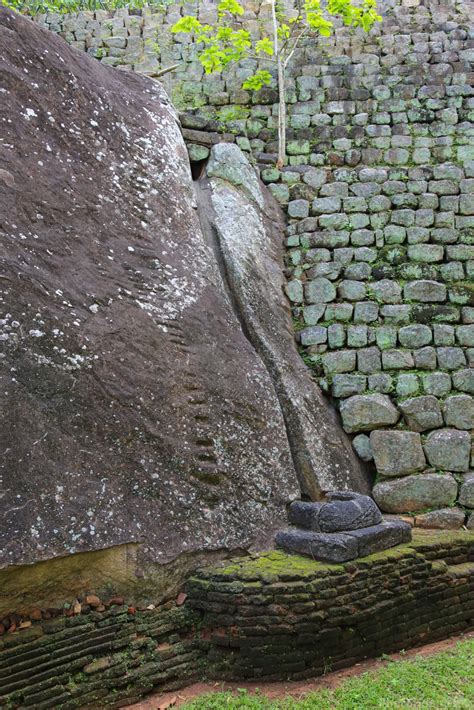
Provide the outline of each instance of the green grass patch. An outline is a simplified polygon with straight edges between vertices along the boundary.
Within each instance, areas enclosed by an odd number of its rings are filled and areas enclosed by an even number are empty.
[[[289,697],[279,700],[270,700],[260,693],[251,693],[243,689],[235,693],[222,692],[205,695],[182,706],[182,710],[361,710],[372,708],[382,710],[398,710],[405,707],[414,710],[469,710],[474,707],[474,638],[459,641],[452,649],[434,655],[403,660],[390,661],[382,667],[345,680],[335,689],[312,692],[300,699]]]

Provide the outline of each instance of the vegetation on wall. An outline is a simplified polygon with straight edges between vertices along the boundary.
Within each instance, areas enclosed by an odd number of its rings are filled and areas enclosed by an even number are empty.
[[[271,0],[272,27],[270,36],[263,36],[257,40],[252,37],[251,32],[243,28],[235,29],[235,21],[244,14],[244,7],[236,0],[221,0],[217,6],[218,16],[215,25],[203,24],[193,15],[185,15],[172,27],[172,33],[189,33],[201,47],[198,56],[207,74],[221,72],[230,64],[246,59],[266,60],[276,69],[279,100],[278,125],[278,156],[277,167],[281,168],[286,158],[286,101],[285,86],[287,66],[303,40],[320,36],[330,37],[335,26],[330,17],[340,18],[347,27],[360,27],[366,32],[381,19],[377,12],[377,0],[329,0],[324,8],[319,0],[296,0],[294,10],[287,12],[279,0]],[[267,69],[258,69],[247,77],[243,84],[243,89],[258,90],[272,82],[272,74]]]
[[[0,5],[4,5],[13,9],[20,13],[30,15],[35,15],[39,13],[56,12],[56,13],[65,14],[87,10],[92,11],[102,10],[111,11],[124,8],[133,9],[141,9],[146,6],[153,7],[157,7],[171,4],[173,0],[143,0],[0,0]]]

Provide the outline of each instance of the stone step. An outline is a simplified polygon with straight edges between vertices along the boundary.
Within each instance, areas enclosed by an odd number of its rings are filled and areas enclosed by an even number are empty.
[[[325,533],[306,530],[294,529],[279,532],[276,537],[276,545],[287,552],[305,555],[319,561],[335,563],[341,563],[387,549],[411,540],[411,526],[403,521],[386,521],[374,526],[337,533]]]

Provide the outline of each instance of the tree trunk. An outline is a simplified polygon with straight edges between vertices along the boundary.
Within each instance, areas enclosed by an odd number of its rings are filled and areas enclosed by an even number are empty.
[[[278,73],[278,89],[279,99],[278,122],[278,153],[277,168],[280,169],[283,167],[286,155],[286,113],[285,80],[285,72],[280,55],[277,59]]]
[[[278,23],[276,9],[276,0],[271,0],[273,31],[274,55],[277,62],[279,106],[278,115],[278,153],[277,168],[281,169],[284,165],[286,150],[286,113],[285,90],[285,69],[280,51],[280,45],[278,35]]]

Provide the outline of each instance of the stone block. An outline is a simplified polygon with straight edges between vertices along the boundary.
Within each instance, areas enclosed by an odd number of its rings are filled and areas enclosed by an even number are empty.
[[[443,412],[445,424],[460,430],[469,430],[474,428],[474,399],[468,394],[451,395],[446,399],[443,405]]]
[[[455,332],[454,327],[446,324],[433,324],[433,335],[435,344],[439,346],[449,346],[454,345]]]
[[[368,263],[362,262],[357,262],[348,265],[344,271],[344,277],[350,280],[363,281],[369,279],[372,273],[372,268]]]
[[[408,426],[415,432],[422,432],[431,429],[436,429],[443,426],[443,419],[440,404],[437,398],[431,395],[425,395],[419,397],[411,398],[399,403],[399,407],[403,414]]]
[[[456,336],[457,340],[460,345],[470,347],[474,346],[474,324],[470,324],[468,325],[462,325],[456,327]]]
[[[396,388],[396,392],[399,397],[408,397],[412,395],[418,394],[420,386],[418,378],[415,373],[405,373],[399,375],[397,379]]]
[[[421,442],[420,434],[414,432],[398,431],[384,431],[373,431],[370,436],[370,440],[377,472],[385,477],[402,476],[422,470],[427,466]]]
[[[391,323],[404,323],[410,320],[410,305],[386,305],[381,308],[380,313],[384,320]]]
[[[356,364],[356,351],[352,350],[341,350],[337,352],[330,352],[322,354],[322,362],[325,374],[332,374],[352,372],[355,368]]]
[[[432,331],[428,326],[421,324],[415,324],[400,328],[398,335],[399,340],[402,347],[411,348],[419,348],[429,344],[432,340]]]
[[[375,329],[375,336],[377,345],[381,350],[392,349],[396,347],[397,341],[397,332],[396,328],[388,326],[383,326]]]
[[[330,197],[314,198],[312,205],[312,212],[319,215],[322,214],[328,214],[335,213],[340,211],[342,202],[340,197],[334,196],[335,197]]]
[[[366,294],[366,285],[362,282],[351,280],[344,280],[339,283],[338,289],[338,294],[341,299],[352,301],[361,301],[365,298]]]
[[[207,159],[209,157],[210,151],[208,147],[197,144],[190,143],[187,146],[190,161],[199,161]]]
[[[346,432],[353,433],[363,431],[370,431],[374,429],[396,424],[400,417],[400,413],[393,404],[388,396],[379,393],[370,395],[356,395],[345,400],[341,404],[340,411],[344,428]]]
[[[416,516],[415,519],[415,527],[438,529],[459,529],[464,525],[465,519],[465,514],[463,510],[457,507],[450,507],[432,511]]]
[[[413,351],[414,362],[417,369],[428,370],[435,370],[437,365],[437,361],[436,352],[435,348],[428,346],[423,347],[425,348],[418,349]]]
[[[302,303],[303,299],[303,287],[302,282],[296,279],[292,279],[285,284],[285,291],[288,298],[292,303]]]
[[[336,297],[336,289],[333,283],[328,279],[324,277],[320,277],[306,283],[304,289],[305,298],[308,303],[314,303],[319,304],[333,301]]]
[[[438,364],[439,368],[445,370],[456,370],[465,367],[466,363],[466,358],[462,349],[458,347],[440,347],[436,348]]]
[[[413,244],[408,247],[408,257],[411,261],[426,263],[438,263],[443,261],[444,249],[442,245],[430,244]]]
[[[413,357],[410,351],[394,349],[382,351],[382,364],[384,370],[391,370],[410,369],[414,367],[414,362]]]
[[[354,307],[354,323],[370,323],[376,321],[378,317],[379,311],[379,307],[376,303],[369,301],[361,301],[356,303]]]
[[[337,398],[344,398],[363,393],[366,389],[367,385],[367,380],[366,376],[359,374],[334,374],[332,380],[331,392],[333,396]]]
[[[328,334],[328,342],[329,348],[333,349],[342,348],[345,343],[346,333],[343,324],[339,323],[334,323],[329,326],[327,330]]]
[[[463,476],[463,478],[460,489],[459,499],[459,503],[464,506],[468,508],[474,508],[474,472],[469,472]]]
[[[366,325],[353,325],[348,327],[347,332],[347,343],[349,347],[355,347],[359,348],[367,345],[368,330]]]
[[[393,389],[393,380],[392,376],[386,373],[377,373],[369,376],[368,381],[369,386],[369,390],[373,390],[373,391],[386,394],[391,392]]]
[[[304,346],[308,346],[318,344],[327,343],[327,328],[322,326],[311,326],[311,327],[303,329],[300,333],[301,344]]]
[[[358,544],[356,538],[350,536],[346,534],[331,534],[321,533],[304,530],[290,530],[278,532],[275,539],[276,546],[290,553],[302,554],[310,557],[313,559],[333,563],[342,563],[354,559],[358,556]]]
[[[297,199],[289,202],[288,205],[288,215],[293,218],[306,218],[309,214],[309,202],[305,200],[301,199]]]
[[[463,472],[468,470],[469,466],[471,447],[470,436],[467,431],[460,431],[456,429],[446,428],[435,431],[428,435],[424,445],[425,454],[430,464],[435,468],[448,471]]]
[[[474,371],[470,368],[457,371],[452,375],[454,387],[458,390],[469,393],[474,394]]]
[[[325,310],[325,304],[318,305],[314,305],[306,306],[303,309],[303,318],[305,323],[310,326],[317,324],[319,320],[323,317]]]
[[[425,393],[441,397],[445,396],[451,389],[451,378],[448,373],[434,372],[422,376],[422,382]],[[454,377],[460,373],[455,373]],[[474,377],[473,379],[473,388],[474,386]],[[463,372],[471,372],[467,370]],[[457,389],[461,389],[459,386]]]
[[[357,454],[363,461],[368,462],[373,460],[373,454],[369,436],[365,434],[357,434],[352,441],[352,445],[355,450]]]
[[[451,474],[430,473],[417,474],[380,482],[375,485],[373,491],[374,498],[381,510],[390,513],[404,513],[422,511],[427,508],[442,507],[450,506],[455,502],[457,494],[457,482]]]
[[[388,304],[400,303],[402,293],[400,285],[395,281],[387,279],[373,282],[370,284],[370,288],[376,300]]]
[[[381,370],[381,354],[379,348],[374,346],[373,347],[363,348],[358,351],[357,356],[357,366],[360,372],[368,375]]]
[[[412,537],[412,533],[410,524],[401,520],[393,520],[389,521],[384,521],[379,524],[374,526],[348,532],[349,535],[357,540],[358,552],[358,557],[364,557],[404,543],[410,542]]]
[[[344,303],[337,303],[333,304],[330,304],[326,307],[325,312],[325,318],[328,322],[334,320],[342,322],[347,322],[351,320],[354,311],[354,307],[352,304]]]
[[[447,295],[447,290],[445,285],[439,282],[428,280],[420,280],[407,283],[404,288],[404,299],[421,302],[442,302],[446,301]]]

